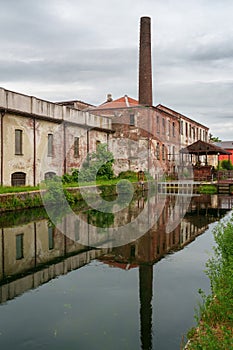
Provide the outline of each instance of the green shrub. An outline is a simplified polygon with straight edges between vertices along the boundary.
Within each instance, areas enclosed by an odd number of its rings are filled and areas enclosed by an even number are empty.
[[[132,181],[138,181],[138,174],[136,172],[129,170],[125,171],[124,171],[120,173],[119,174],[117,178],[120,179],[128,179]]]
[[[208,185],[209,184],[205,185],[201,185],[198,189],[198,192],[201,194],[216,194],[218,191],[217,186],[213,185]]]
[[[214,237],[217,245],[214,249],[214,256],[208,260],[206,272],[210,280],[211,290],[211,295],[207,296],[201,290],[200,293],[203,299],[203,304],[200,308],[200,315],[197,316],[198,322],[198,327],[191,330],[188,334],[188,336],[191,341],[186,349],[192,350],[190,349],[218,349],[220,350],[233,349],[233,273],[233,215],[230,220],[219,223],[214,230]]]
[[[231,160],[227,161],[229,160],[222,160],[221,163],[221,168],[227,170],[233,170],[233,166]]]
[[[114,160],[114,158],[112,152],[109,152],[106,144],[99,144],[96,151],[88,155],[86,159],[83,163],[82,168],[79,173],[78,176],[79,181],[84,182],[94,181],[97,179],[110,179],[114,178],[113,168],[112,168]]]
[[[78,185],[79,175],[79,170],[77,169],[73,169],[71,174],[67,174],[67,173],[62,176],[62,183],[64,184],[68,184],[77,182],[77,186]]]

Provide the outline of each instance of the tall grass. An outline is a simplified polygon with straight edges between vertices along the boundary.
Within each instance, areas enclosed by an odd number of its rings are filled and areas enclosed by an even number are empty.
[[[216,248],[214,248],[214,255],[207,263],[207,270],[206,272],[210,280],[211,288],[211,294],[207,297],[201,290],[200,293],[203,298],[203,303],[200,309],[200,316],[198,317],[198,326],[190,330],[188,335],[190,342],[187,348],[190,350],[197,350],[201,349],[212,350],[228,350],[233,349],[233,214],[230,220],[219,223],[214,230],[214,237],[217,244]]]

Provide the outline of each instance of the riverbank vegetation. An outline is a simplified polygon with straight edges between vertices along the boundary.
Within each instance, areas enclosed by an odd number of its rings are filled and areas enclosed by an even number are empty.
[[[67,201],[70,206],[77,206],[79,202],[83,200],[82,194],[80,193],[79,188],[83,186],[98,186],[101,197],[116,196],[119,190],[128,192],[129,188],[132,189],[129,185],[128,181],[132,183],[138,181],[137,173],[130,171],[121,172],[117,177],[110,179],[98,177],[96,181],[84,182],[79,183],[78,179],[77,170],[74,170],[71,175],[66,174],[61,177],[55,176],[51,179],[43,181],[40,186],[36,187],[25,186],[13,187],[0,187],[0,192],[2,196],[0,200],[0,212],[19,210],[31,208],[41,207],[45,205],[53,205],[58,203],[63,206]],[[93,196],[93,201],[96,197],[97,193],[90,190],[89,197]],[[136,194],[137,191],[137,185],[134,185]]]
[[[0,186],[0,194],[17,193],[22,192],[26,192],[39,190],[39,186]]]
[[[218,192],[217,186],[216,185],[208,184],[204,184],[200,186],[199,185],[198,192],[198,193],[203,194],[217,194]]]
[[[189,342],[186,348],[189,350],[224,350],[233,349],[233,215],[230,220],[218,224],[214,231],[214,235],[217,245],[214,249],[214,256],[207,262],[207,270],[206,272],[210,280],[211,288],[211,294],[207,297],[201,290],[200,293],[203,298],[203,303],[200,307],[199,315],[197,315],[198,325],[197,327],[190,330],[188,334]]]

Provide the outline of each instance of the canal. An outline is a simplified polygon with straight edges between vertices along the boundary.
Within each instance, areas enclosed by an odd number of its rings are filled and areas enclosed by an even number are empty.
[[[0,220],[0,349],[62,349],[119,350],[180,349],[182,338],[190,327],[195,325],[194,315],[199,299],[198,288],[209,292],[209,282],[204,272],[205,264],[211,253],[214,242],[211,232],[217,221],[231,214],[232,197],[216,196],[193,196],[189,201],[181,200],[178,207],[176,194],[147,199],[143,196],[133,199],[128,207],[110,214],[83,207],[77,210],[74,222],[69,213],[60,218],[63,228],[53,224],[43,209],[2,214]],[[128,242],[124,242],[123,233],[119,234],[124,244],[120,246],[118,238],[114,241],[107,231],[108,227],[114,228],[114,235],[118,232],[117,227],[126,226],[141,214],[149,202],[149,213],[150,229],[135,240],[132,231],[128,238]],[[89,247],[86,243],[87,237],[93,243]],[[95,246],[93,242],[102,242]]]

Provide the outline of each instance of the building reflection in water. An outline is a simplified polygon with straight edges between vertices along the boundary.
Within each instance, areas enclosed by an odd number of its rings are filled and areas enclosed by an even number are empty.
[[[214,222],[232,208],[232,197],[204,196],[197,196],[193,197],[182,220],[178,220],[183,214],[181,204],[179,213],[174,210],[176,199],[173,195],[164,196],[161,202],[157,197],[150,199],[150,215],[157,215],[156,222],[150,230],[139,239],[123,246],[99,249],[89,247],[81,244],[83,236],[88,237],[91,233],[99,237],[99,227],[105,223],[114,227],[131,222],[143,209],[148,199],[142,197],[132,202],[130,206],[117,213],[107,216],[92,210],[84,211],[79,214],[82,220],[72,219],[68,216],[63,219],[63,224],[68,235],[64,235],[55,227],[51,225],[43,212],[38,217],[38,212],[29,211],[31,216],[28,220],[29,210],[24,218],[23,213],[12,215],[13,221],[9,221],[10,216],[1,215],[0,264],[0,302],[2,303],[14,298],[28,290],[36,288],[41,285],[60,275],[64,275],[89,263],[94,259],[98,259],[109,266],[126,269],[139,268],[139,288],[140,308],[141,342],[142,349],[152,349],[152,308],[153,286],[153,265],[167,254],[183,248],[208,228],[209,223]],[[166,232],[168,218],[178,222],[177,226],[170,232]],[[89,222],[93,226],[82,225],[85,221]],[[157,203],[163,203],[162,207],[158,209]],[[84,232],[84,228],[88,227],[88,231]]]

